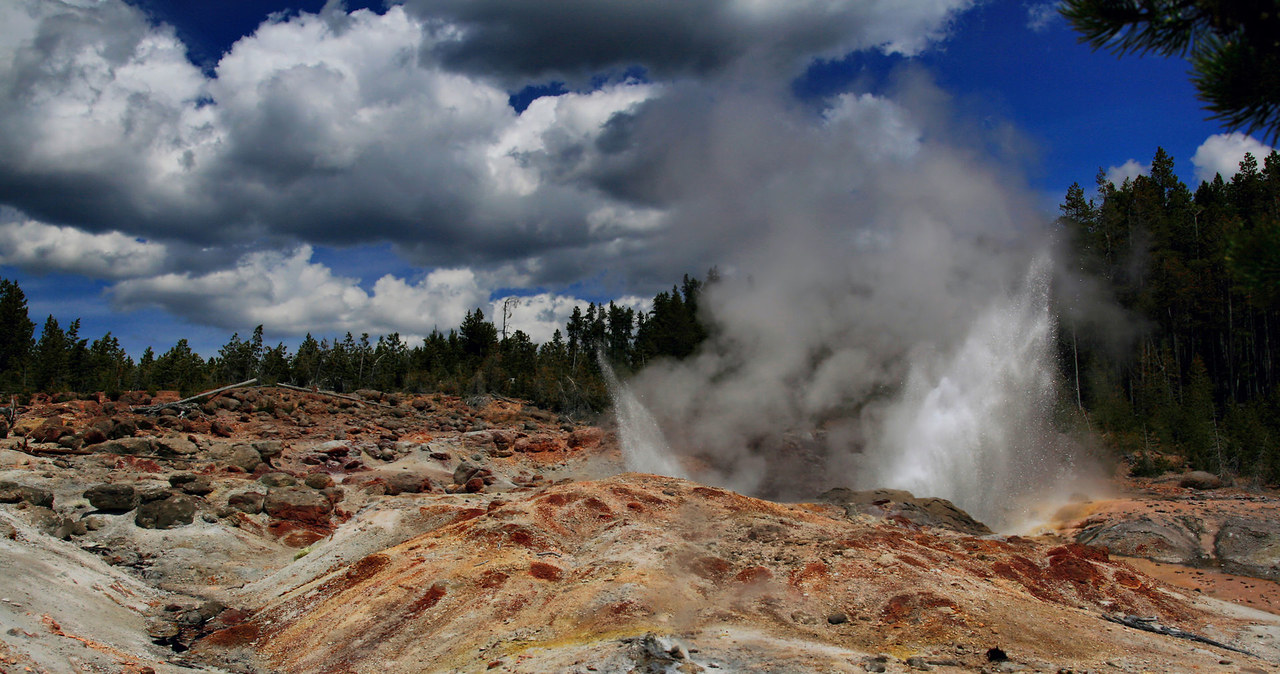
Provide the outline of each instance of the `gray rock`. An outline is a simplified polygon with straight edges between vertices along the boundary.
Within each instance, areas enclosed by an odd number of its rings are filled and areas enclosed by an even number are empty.
[[[948,500],[939,498],[917,498],[905,490],[883,489],[864,491],[855,491],[845,488],[834,488],[820,495],[820,500],[843,506],[847,515],[864,514],[880,517],[901,517],[917,525],[943,528],[972,535],[988,535],[994,533],[991,529],[971,516]]]
[[[401,472],[385,475],[386,491],[387,495],[395,495],[403,493],[424,493],[431,492],[433,487],[431,480],[425,475],[408,472]]]
[[[295,485],[297,481],[295,477],[286,473],[280,472],[267,473],[261,476],[258,481],[263,484],[270,487],[286,487]]]
[[[157,454],[165,456],[189,456],[196,453],[198,449],[196,444],[185,437],[179,436],[164,436],[166,437],[156,438],[152,441]]]
[[[1202,490],[1218,489],[1224,486],[1223,480],[1215,474],[1204,471],[1192,471],[1182,476],[1179,483],[1180,487]]]
[[[1280,523],[1255,519],[1231,518],[1223,523],[1214,541],[1214,550],[1225,572],[1273,580],[1280,580]]]
[[[43,488],[24,485],[9,481],[0,481],[0,503],[13,503],[24,502],[34,506],[50,508],[55,500],[51,491]]]
[[[228,499],[228,506],[237,510],[250,514],[256,514],[262,512],[265,498],[265,494],[260,492],[252,491],[247,491],[230,495]]]
[[[82,521],[69,517],[63,517],[57,528],[53,533],[53,536],[61,540],[68,540],[72,537],[85,535],[88,531],[86,524]]]
[[[94,508],[100,511],[120,513],[134,509],[139,504],[139,496],[133,486],[126,484],[100,484],[85,491],[84,496]]]
[[[84,448],[91,453],[99,453],[125,455],[149,455],[155,453],[152,438],[128,437],[124,437],[117,439],[111,440]]]
[[[1113,554],[1150,559],[1157,562],[1190,565],[1195,565],[1205,562],[1206,556],[1199,545],[1198,537],[1181,523],[1170,520],[1154,520],[1145,516],[1137,519],[1122,521],[1082,531],[1077,537],[1078,543],[1105,547]]]
[[[196,500],[190,496],[182,494],[177,494],[165,499],[145,503],[138,507],[135,517],[135,522],[139,527],[149,529],[167,529],[192,523],[197,509]]]
[[[316,489],[323,489],[332,486],[334,482],[333,478],[329,475],[325,473],[311,473],[305,476],[304,482],[307,486]]]
[[[319,524],[328,523],[333,506],[329,499],[322,493],[306,487],[287,486],[270,489],[265,497],[263,508],[266,513],[274,518]]]
[[[283,446],[280,441],[270,440],[265,440],[261,441],[256,441],[252,443],[253,448],[258,452],[263,461],[270,462],[271,459],[283,453]]]
[[[254,472],[262,462],[262,458],[259,452],[250,445],[241,443],[233,446],[230,452],[226,456],[225,460],[228,465],[234,466],[250,473]]]

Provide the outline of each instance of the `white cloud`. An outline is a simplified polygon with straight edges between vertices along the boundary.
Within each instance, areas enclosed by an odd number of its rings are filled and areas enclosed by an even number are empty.
[[[466,313],[479,307],[501,329],[503,298],[491,300],[491,284],[500,277],[477,274],[469,268],[438,268],[415,283],[389,274],[379,278],[367,292],[356,279],[336,275],[328,266],[314,261],[312,247],[304,245],[290,252],[257,252],[244,255],[232,268],[204,274],[176,273],[123,280],[109,290],[117,307],[128,310],[153,305],[196,322],[241,331],[261,323],[269,334],[298,336],[307,331],[320,335],[368,332],[372,334],[400,333],[406,339],[418,339],[437,329],[446,332],[460,325]],[[523,330],[537,344],[550,339],[557,328],[562,330],[574,307],[586,308],[587,300],[550,293],[515,298],[507,322],[508,331]],[[632,296],[618,300],[623,306],[644,307],[646,302]]]
[[[1118,187],[1126,180],[1131,180],[1140,175],[1148,175],[1150,169],[1149,165],[1141,163],[1133,159],[1129,159],[1121,165],[1108,167],[1105,174],[1106,179]]]
[[[1221,174],[1225,180],[1230,180],[1237,172],[1241,161],[1246,153],[1251,153],[1258,162],[1260,169],[1266,156],[1270,154],[1273,149],[1250,136],[1238,133],[1218,134],[1209,137],[1197,149],[1191,160],[1195,168],[1196,181],[1212,181],[1217,174]]]
[[[1059,9],[1060,3],[1056,1],[1048,2],[1024,3],[1028,16],[1027,27],[1034,32],[1039,32],[1043,31],[1053,22],[1059,17]]]
[[[111,279],[131,278],[153,274],[160,270],[166,259],[166,247],[162,244],[142,241],[117,232],[90,234],[76,228],[53,226],[31,220],[0,223],[0,263],[37,271],[59,271],[83,274],[98,278]]]

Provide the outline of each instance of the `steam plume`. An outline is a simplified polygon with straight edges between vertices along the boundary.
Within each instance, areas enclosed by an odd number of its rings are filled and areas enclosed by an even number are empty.
[[[714,335],[694,357],[681,362],[654,363],[630,382],[671,441],[673,453],[693,457],[707,469],[694,477],[764,497],[810,499],[831,486],[902,486],[922,496],[946,496],[996,526],[1008,517],[1001,504],[1050,480],[1070,461],[1047,421],[1053,400],[1052,329],[1047,290],[1052,246],[1049,220],[1031,207],[1014,174],[968,146],[943,140],[953,136],[944,99],[930,83],[908,77],[897,98],[846,95],[830,102],[819,130],[800,123],[797,111],[753,105],[735,109],[731,91],[712,112],[721,122],[692,150],[683,142],[656,164],[670,175],[688,176],[673,214],[680,245],[697,249],[715,232],[741,242],[721,266],[724,279],[706,289],[701,305]],[[701,162],[708,155],[726,162],[709,173],[692,172],[684,162]],[[663,110],[649,109],[645,119],[663,119]]]

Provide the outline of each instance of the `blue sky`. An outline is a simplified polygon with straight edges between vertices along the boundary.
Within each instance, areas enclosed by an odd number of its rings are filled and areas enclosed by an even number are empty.
[[[17,279],[28,295],[33,320],[81,318],[84,338],[111,331],[135,357],[149,344],[162,352],[183,336],[208,356],[230,335],[264,324],[269,339],[295,343],[302,334],[400,333],[411,337],[454,326],[471,306],[492,313],[506,295],[520,297],[513,322],[541,341],[581,302],[615,300],[635,306],[688,273],[741,268],[790,221],[804,217],[820,230],[848,229],[843,239],[865,241],[891,216],[851,216],[890,208],[871,192],[895,190],[890,176],[921,176],[920,189],[950,194],[968,175],[992,175],[991,185],[965,186],[963,203],[997,200],[1020,219],[1047,221],[1071,181],[1090,187],[1100,167],[1119,180],[1142,169],[1160,145],[1172,154],[1185,182],[1232,167],[1243,151],[1268,149],[1206,120],[1181,60],[1096,53],[1080,43],[1049,2],[836,3],[820,16],[804,3],[733,2],[643,3],[406,0],[402,3],[122,0],[5,0],[0,13],[0,173],[0,276]],[[971,163],[951,176],[911,165],[942,151]],[[972,227],[962,213],[950,227]]]

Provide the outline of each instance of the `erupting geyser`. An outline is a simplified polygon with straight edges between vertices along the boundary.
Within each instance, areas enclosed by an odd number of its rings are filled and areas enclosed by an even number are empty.
[[[1063,463],[1048,421],[1055,394],[1053,360],[1054,321],[1049,309],[1047,260],[1040,258],[1034,262],[1019,293],[997,299],[976,317],[954,354],[916,354],[899,401],[886,412],[880,438],[868,453],[866,470],[857,481],[864,486],[902,488],[922,496],[942,497],[962,505],[972,515],[994,526],[1009,521],[1011,504],[1043,484]]]
[[[657,422],[631,389],[620,383],[603,354],[597,353],[597,360],[607,382],[617,420],[625,467],[627,471],[649,473],[681,478],[688,477],[672,453]]]

